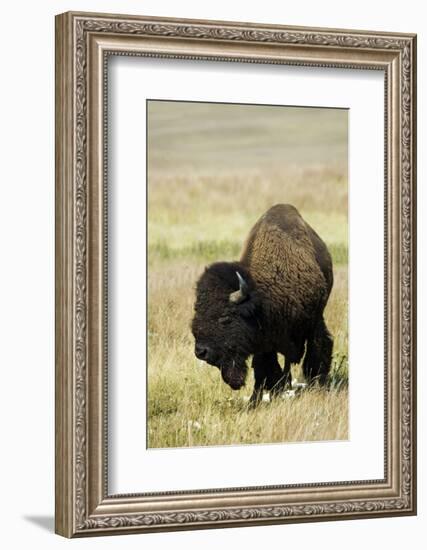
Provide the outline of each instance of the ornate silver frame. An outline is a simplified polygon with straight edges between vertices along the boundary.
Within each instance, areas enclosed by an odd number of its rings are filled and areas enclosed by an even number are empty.
[[[67,537],[170,530],[405,515],[416,514],[416,359],[416,257],[416,187],[416,36],[410,34],[321,29],[69,12],[56,17],[56,512],[56,532]],[[385,71],[386,255],[386,414],[385,479],[378,480],[225,490],[123,495],[109,495],[106,482],[105,301],[105,174],[106,61],[107,55],[133,55],[256,63],[292,64],[321,67],[364,68]]]

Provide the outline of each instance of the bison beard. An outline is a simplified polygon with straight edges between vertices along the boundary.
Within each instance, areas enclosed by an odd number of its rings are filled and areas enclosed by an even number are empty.
[[[244,386],[247,374],[247,366],[245,362],[237,363],[233,360],[232,365],[224,365],[220,366],[221,375],[223,380],[234,390],[237,390]]]
[[[244,385],[247,373],[246,359],[253,354],[252,366],[254,371],[255,384],[251,402],[258,403],[264,390],[277,394],[290,384],[292,364],[301,363],[304,354],[303,371],[308,382],[326,383],[331,364],[333,341],[322,316],[333,285],[332,260],[326,245],[292,205],[276,205],[266,212],[253,227],[246,242],[240,261],[234,262],[218,262],[207,267],[197,283],[195,313],[192,324],[192,331],[196,341],[195,350],[197,357],[219,368],[223,379],[232,389],[238,390]],[[285,365],[282,370],[277,358],[278,352],[285,357]]]

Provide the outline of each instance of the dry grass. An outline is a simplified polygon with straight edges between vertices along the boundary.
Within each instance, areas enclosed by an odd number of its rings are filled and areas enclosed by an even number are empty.
[[[302,157],[304,151],[317,150],[313,144],[319,137],[310,124],[309,114],[304,110],[305,125],[312,130],[310,136],[305,135],[301,124],[293,148],[295,163],[279,169],[282,144],[278,136],[268,146],[269,155],[277,159],[262,167],[254,154],[244,158],[242,151],[257,150],[256,133],[246,135],[230,162],[228,145],[214,136],[224,136],[224,128],[232,127],[234,141],[239,120],[230,120],[231,111],[215,112],[215,130],[206,137],[200,127],[200,111],[192,121],[190,107],[185,104],[186,127],[203,161],[196,166],[190,166],[192,148],[187,152],[179,139],[174,146],[174,136],[182,120],[177,106],[150,104],[149,193],[148,245],[149,249],[148,330],[148,447],[165,447],[348,439],[348,426],[347,233],[347,194],[346,149],[342,144],[342,119],[334,112],[330,121],[322,111],[322,124],[329,138],[327,163],[320,163],[317,155],[314,163]],[[193,309],[195,282],[206,265],[214,261],[236,259],[249,229],[263,212],[277,202],[288,202],[295,205],[327,243],[333,256],[335,283],[325,314],[327,324],[334,337],[334,356],[330,391],[314,389],[305,391],[293,398],[264,403],[254,411],[247,409],[247,401],[252,389],[252,370],[244,389],[234,392],[222,382],[218,370],[196,360],[193,353],[194,343],[190,328]],[[273,124],[269,111],[257,119],[258,123]],[[295,378],[302,380],[298,365],[293,372]],[[274,118],[274,131],[280,130],[276,114]],[[217,165],[217,158],[226,159],[220,170]],[[211,111],[202,109],[204,117],[208,116]]]
[[[312,390],[303,392],[297,397],[285,399],[278,399],[273,402],[264,402],[255,410],[248,409],[245,401],[230,392],[223,392],[218,383],[213,384],[210,391],[197,392],[197,389],[204,387],[206,381],[201,380],[191,388],[196,394],[185,393],[184,403],[180,403],[178,408],[174,407],[175,403],[171,400],[167,423],[164,419],[164,410],[158,415],[156,409],[150,411],[151,418],[148,435],[149,447],[173,447],[265,443],[274,443],[347,439],[348,431],[348,415],[343,413],[347,407],[347,394],[343,391],[334,391]],[[202,406],[194,408],[193,399],[198,399]]]

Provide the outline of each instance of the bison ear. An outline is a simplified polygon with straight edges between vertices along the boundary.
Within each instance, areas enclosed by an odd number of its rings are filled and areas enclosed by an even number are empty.
[[[239,290],[231,293],[229,297],[230,302],[235,304],[239,304],[244,301],[248,298],[249,294],[248,284],[238,271],[235,272],[237,276],[239,284]]]
[[[240,304],[239,303],[238,309],[239,313],[242,317],[246,319],[250,319],[254,320],[259,318],[261,314],[261,300],[259,295],[256,290],[252,290],[248,295],[246,300]]]

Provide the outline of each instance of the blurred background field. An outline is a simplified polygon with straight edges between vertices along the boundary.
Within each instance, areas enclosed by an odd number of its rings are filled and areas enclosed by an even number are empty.
[[[347,110],[151,101],[148,107],[148,447],[160,447],[348,439],[348,249]],[[292,203],[326,242],[333,257],[335,282],[325,314],[327,324],[334,338],[334,356],[329,391],[319,390],[306,391],[298,397],[265,403],[253,411],[246,409],[246,399],[252,391],[252,370],[244,388],[236,393],[222,382],[218,369],[199,362],[193,354],[194,342],[190,328],[193,311],[195,282],[206,265],[215,261],[238,259],[244,241],[251,227],[266,210],[276,203]],[[302,381],[300,368],[293,367],[294,378]]]

